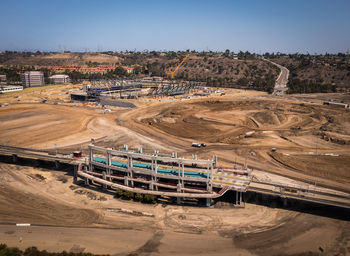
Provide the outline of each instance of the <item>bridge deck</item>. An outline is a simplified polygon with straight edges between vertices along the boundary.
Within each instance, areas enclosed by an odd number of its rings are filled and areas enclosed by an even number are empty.
[[[324,192],[320,186],[317,190],[309,190],[302,187],[292,187],[287,184],[264,183],[249,180],[249,177],[235,173],[235,170],[226,171],[218,170],[214,170],[212,178],[213,178],[213,186],[216,187],[226,189],[238,190],[238,188],[246,188],[246,191],[254,192],[287,198],[313,202],[326,205],[331,205],[346,208],[350,208],[350,195],[340,191],[329,192],[331,191]],[[41,160],[55,162],[60,162],[78,166],[79,164],[84,163],[87,159],[77,159],[65,154],[52,155],[52,152],[42,150],[10,146],[0,145],[0,155],[14,156],[36,160]],[[150,168],[146,165],[140,165],[145,169]],[[217,193],[212,195],[216,198],[219,193]]]

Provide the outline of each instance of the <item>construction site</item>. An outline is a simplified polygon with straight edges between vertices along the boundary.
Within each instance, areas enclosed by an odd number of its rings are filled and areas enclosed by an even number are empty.
[[[350,113],[348,108],[338,104],[325,104],[324,95],[304,96],[284,95],[286,81],[278,82],[278,93],[271,95],[260,91],[205,87],[203,83],[171,80],[179,65],[170,72],[169,80],[155,81],[151,79],[127,80],[97,80],[75,85],[71,84],[32,88],[0,95],[0,178],[1,193],[0,200],[0,239],[10,245],[29,246],[34,245],[50,251],[65,250],[78,253],[86,251],[102,254],[171,255],[186,254],[231,255],[233,251],[244,255],[303,255],[309,253],[316,255],[322,251],[329,255],[349,253],[350,243],[349,211],[350,207]],[[327,102],[346,100],[347,94],[327,95]],[[83,232],[92,232],[94,237],[79,236]],[[26,228],[15,228],[18,223],[27,224]]]
[[[84,88],[86,99],[84,100],[95,99],[101,97],[105,97],[125,99],[130,99],[142,97],[153,96],[172,96],[185,94],[190,92],[191,90],[200,88],[201,83],[197,82],[188,82],[186,81],[176,82],[165,80],[158,81],[142,79],[136,80],[111,79],[109,80],[92,80],[90,84]],[[70,96],[74,99],[79,100],[74,93]]]

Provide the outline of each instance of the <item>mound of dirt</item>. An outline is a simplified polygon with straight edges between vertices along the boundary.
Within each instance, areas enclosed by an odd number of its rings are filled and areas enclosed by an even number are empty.
[[[334,130],[340,129],[339,123],[344,123],[350,117],[348,113],[337,110],[332,112],[334,122],[329,123],[328,113],[323,112],[322,108],[317,108],[311,105],[291,103],[285,103],[269,101],[255,100],[238,101],[218,100],[203,100],[194,102],[182,103],[181,107],[177,104],[171,104],[163,108],[159,111],[155,111],[158,107],[151,108],[151,112],[156,114],[143,119],[141,117],[141,123],[146,124],[151,128],[155,128],[174,136],[209,142],[215,142],[229,144],[235,144],[237,140],[244,138],[245,133],[250,131],[269,130],[281,132],[288,130],[293,131],[293,133],[309,131],[310,135],[314,129],[318,129],[321,125],[323,129]]]
[[[349,170],[350,162],[350,157],[346,155],[286,155],[279,153],[271,153],[270,155],[277,161],[282,164],[313,176],[321,177],[347,183],[350,179],[350,174]],[[336,170],[336,172],[333,171]]]

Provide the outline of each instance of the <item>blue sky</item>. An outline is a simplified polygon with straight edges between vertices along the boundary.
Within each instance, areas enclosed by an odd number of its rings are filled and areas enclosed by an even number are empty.
[[[61,51],[65,50],[78,51],[104,51],[111,50],[116,51],[135,50],[203,50],[222,51],[229,49],[236,52],[240,50],[260,53],[269,52],[279,52],[328,53],[346,52],[350,47],[350,0],[246,0],[236,1],[212,0],[190,1],[192,0],[160,1],[145,0],[141,1],[74,0],[46,1],[32,0],[0,0],[0,50]]]

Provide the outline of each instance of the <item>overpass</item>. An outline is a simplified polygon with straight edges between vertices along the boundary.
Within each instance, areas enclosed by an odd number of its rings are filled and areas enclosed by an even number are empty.
[[[241,205],[245,193],[257,193],[269,197],[278,197],[284,200],[291,199],[350,209],[350,194],[340,191],[308,185],[296,185],[288,183],[262,182],[254,178],[254,170],[246,169],[235,169],[231,170],[216,168],[216,159],[208,160],[186,159],[168,156],[142,154],[131,151],[108,149],[89,145],[89,157],[76,158],[71,154],[60,153],[55,151],[0,145],[0,155],[10,158],[14,164],[19,163],[22,158],[34,161],[43,161],[52,163],[58,169],[63,162],[74,167],[75,181],[79,178],[83,179],[87,185],[92,184],[101,184],[104,188],[119,189],[139,193],[179,198],[178,203],[183,198],[206,198],[208,206],[212,199],[221,197],[228,191],[234,191],[235,198],[231,200],[236,204]]]

